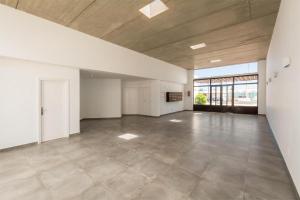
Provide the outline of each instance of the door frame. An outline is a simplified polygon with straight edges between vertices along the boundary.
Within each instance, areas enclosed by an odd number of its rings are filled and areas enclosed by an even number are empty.
[[[43,78],[39,77],[37,81],[37,124],[38,122],[37,127],[38,132],[37,135],[37,140],[38,144],[41,144],[42,142],[42,136],[43,132],[42,121],[41,111],[42,107],[42,85],[43,81],[63,81],[65,85],[65,92],[66,98],[65,96],[66,113],[65,118],[66,134],[63,136],[68,137],[70,136],[70,80],[66,79],[54,78]]]

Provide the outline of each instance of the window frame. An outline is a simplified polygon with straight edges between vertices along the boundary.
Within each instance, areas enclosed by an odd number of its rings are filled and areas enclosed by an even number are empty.
[[[201,78],[193,79],[193,105],[200,106],[210,106],[210,107],[214,106],[218,106],[222,107],[223,106],[222,103],[219,105],[212,105],[212,87],[221,87],[221,91],[220,91],[222,94],[222,86],[232,86],[232,102],[230,106],[228,106],[233,108],[236,107],[257,107],[258,109],[259,101],[259,74],[257,73],[252,73],[250,74],[242,74],[231,76],[221,76],[217,77]],[[235,106],[234,101],[234,95],[235,85],[249,85],[252,84],[256,84],[257,86],[256,106]],[[210,96],[209,100],[210,100],[209,104],[205,105],[203,105],[195,104],[195,99],[194,88],[196,87],[209,87],[210,92]],[[235,83],[235,78],[238,77],[242,77],[245,76],[256,76],[257,78],[257,82],[253,83]],[[228,84],[224,84],[212,85],[212,79],[222,79],[224,78],[232,78],[232,83]],[[209,85],[201,86],[195,86],[195,81],[199,81],[200,80],[209,80]],[[222,101],[222,96],[221,98],[221,103]]]

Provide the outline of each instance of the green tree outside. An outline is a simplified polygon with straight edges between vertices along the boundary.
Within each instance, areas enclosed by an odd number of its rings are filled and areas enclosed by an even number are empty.
[[[198,93],[195,97],[195,104],[206,105],[207,103],[207,99],[206,95],[202,93]]]

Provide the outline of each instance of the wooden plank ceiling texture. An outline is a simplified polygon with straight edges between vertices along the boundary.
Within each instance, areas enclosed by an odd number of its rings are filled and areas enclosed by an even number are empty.
[[[256,61],[265,58],[267,53],[276,18],[280,3],[280,0],[162,0],[169,8],[167,11],[151,19],[149,19],[140,13],[139,9],[152,1],[150,0],[0,0],[1,3],[72,28],[91,35],[162,60],[182,67],[188,69],[192,69]],[[189,46],[205,42],[207,47],[201,49],[193,50]],[[222,61],[218,63],[211,63],[210,60],[221,59]]]

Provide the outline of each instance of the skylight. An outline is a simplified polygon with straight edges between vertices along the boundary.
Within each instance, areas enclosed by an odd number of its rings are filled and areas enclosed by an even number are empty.
[[[167,10],[168,10],[168,7],[160,0],[153,0],[153,1],[145,6],[139,10],[141,12],[146,16],[151,19],[152,18],[158,15]]]
[[[196,50],[197,49],[206,47],[206,44],[205,43],[201,43],[196,45],[190,46],[191,49]]]

